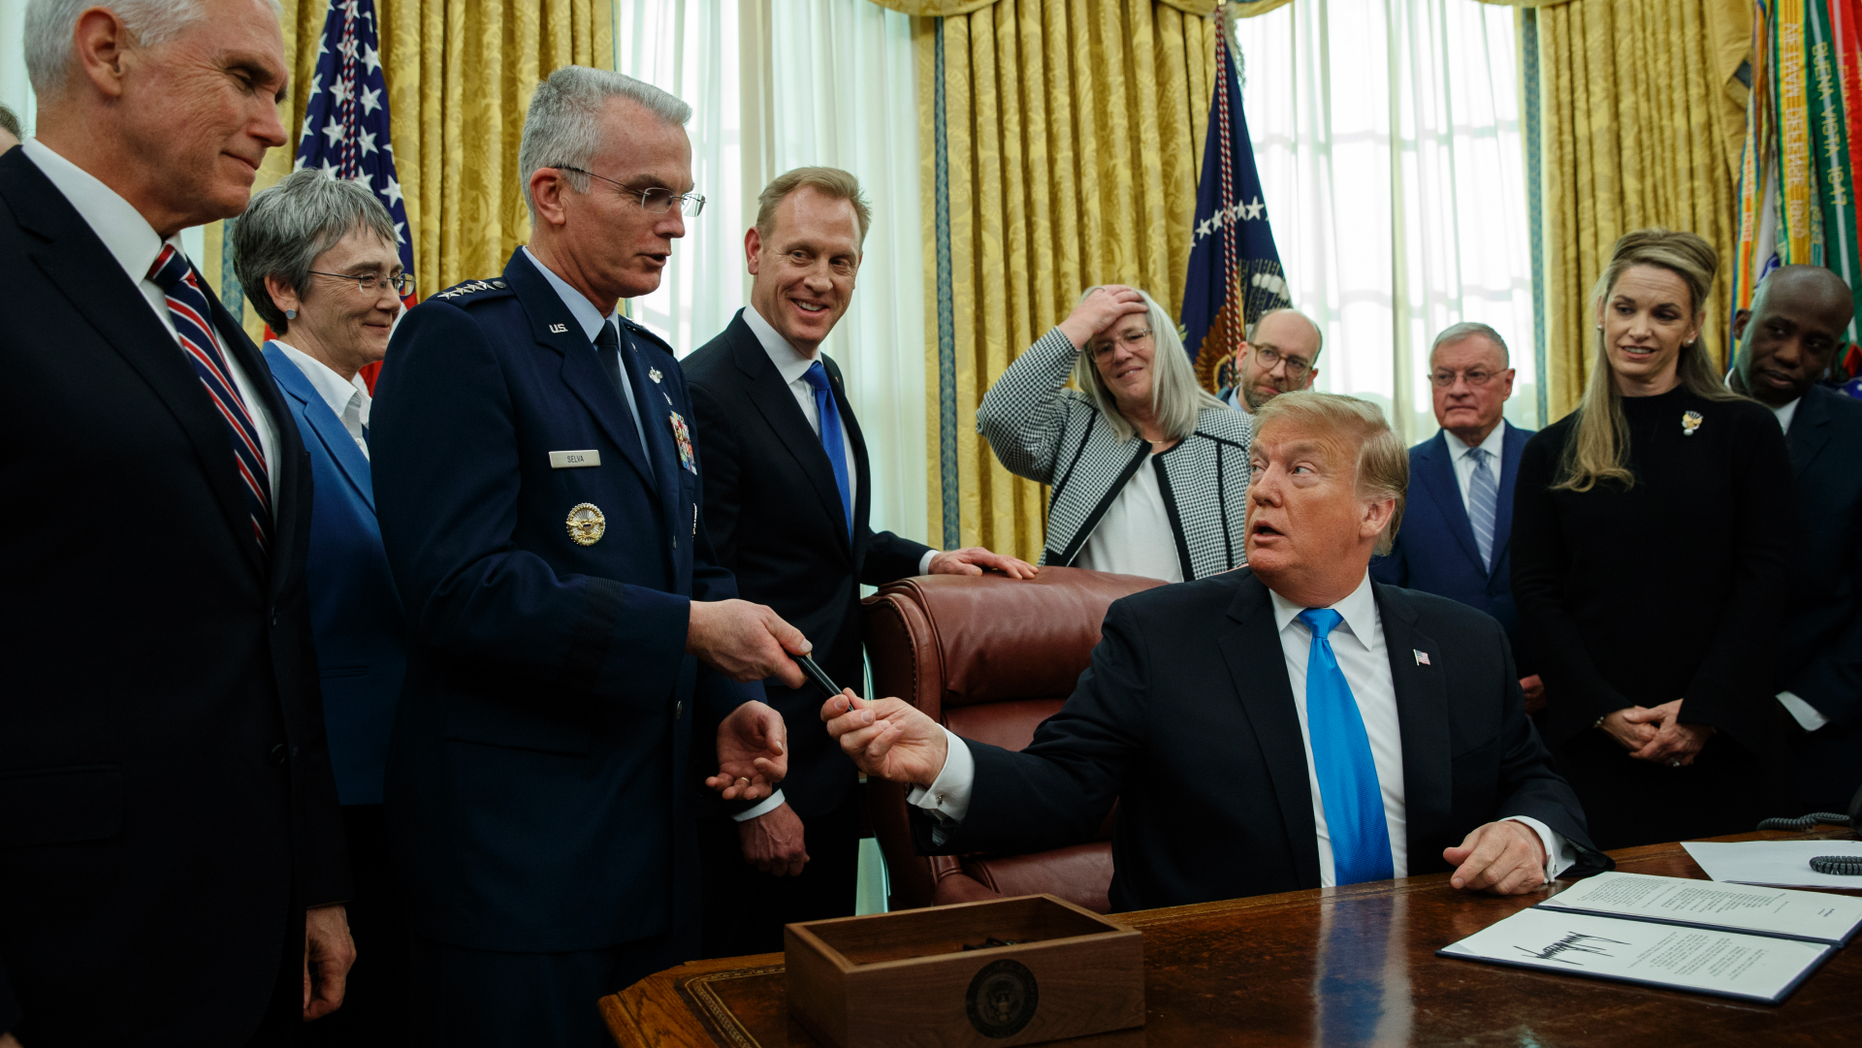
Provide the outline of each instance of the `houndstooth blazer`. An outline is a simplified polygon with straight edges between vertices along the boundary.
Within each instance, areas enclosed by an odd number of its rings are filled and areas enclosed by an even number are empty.
[[[1244,525],[1253,423],[1249,415],[1226,408],[1204,408],[1191,436],[1166,452],[1152,456],[1144,438],[1120,441],[1085,394],[1064,388],[1079,351],[1057,326],[1022,354],[991,387],[977,411],[977,426],[1004,467],[1022,477],[1052,485],[1042,565],[1071,565],[1124,484],[1149,457],[1156,468],[1185,582],[1220,573],[1245,564]]]

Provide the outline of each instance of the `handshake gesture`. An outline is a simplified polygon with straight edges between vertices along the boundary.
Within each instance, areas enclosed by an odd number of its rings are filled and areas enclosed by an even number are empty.
[[[848,688],[825,702],[820,713],[830,735],[863,773],[874,778],[909,785],[929,786],[942,771],[947,754],[947,737],[942,727],[913,706],[897,698],[885,698],[874,701],[861,700]]]

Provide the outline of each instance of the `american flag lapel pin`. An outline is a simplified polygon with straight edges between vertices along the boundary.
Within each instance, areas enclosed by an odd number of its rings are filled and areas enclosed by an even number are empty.
[[[1426,666],[1431,664],[1429,656],[1426,652],[1418,649],[1412,649],[1416,664]]]

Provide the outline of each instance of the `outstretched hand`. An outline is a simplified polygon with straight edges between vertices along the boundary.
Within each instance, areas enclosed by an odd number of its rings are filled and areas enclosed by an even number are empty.
[[[843,689],[842,693],[827,700],[820,712],[829,732],[857,767],[869,776],[903,784],[929,786],[943,769],[947,753],[947,741],[943,728],[916,708],[896,697],[864,702],[847,689]]]
[[[1444,849],[1443,860],[1458,865],[1451,878],[1451,885],[1458,889],[1486,891],[1498,895],[1517,895],[1536,890],[1545,884],[1546,853],[1540,836],[1524,823],[1508,820],[1488,823],[1471,830],[1460,846]]]
[[[1140,294],[1129,286],[1108,284],[1098,287],[1086,295],[1059,326],[1076,347],[1084,348],[1091,339],[1128,314],[1145,312],[1148,308]]]
[[[786,727],[779,713],[762,702],[753,700],[738,706],[719,726],[716,746],[720,772],[706,779],[706,786],[718,792],[724,800],[757,800],[770,796],[787,773]]]

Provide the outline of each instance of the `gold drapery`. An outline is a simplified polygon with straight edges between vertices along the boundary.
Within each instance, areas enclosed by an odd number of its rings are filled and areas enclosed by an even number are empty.
[[[969,14],[991,5],[997,0],[871,0],[880,6],[909,15],[925,17],[949,17]],[[1157,0],[1161,3],[1191,16],[1206,17],[1214,13],[1219,0]],[[1250,17],[1284,5],[1292,0],[1231,0],[1238,17]]]
[[[613,68],[612,4],[606,0],[376,0],[381,62],[388,88],[394,158],[405,203],[419,293],[423,297],[465,279],[500,273],[511,252],[528,238],[529,222],[516,162],[523,120],[533,87],[557,68],[572,64]],[[268,153],[254,187],[256,193],[292,170],[328,8],[326,0],[282,0],[285,47],[294,64],[289,96],[279,113],[292,141]],[[220,288],[223,223],[207,227],[205,275]],[[256,339],[263,328],[255,313],[247,311],[246,326]]]
[[[1536,55],[1526,56],[1521,67],[1538,69],[1538,137],[1541,176],[1543,293],[1537,305],[1545,320],[1548,422],[1569,413],[1580,398],[1595,355],[1592,289],[1618,237],[1633,229],[1657,225],[1696,232],[1719,251],[1721,270],[1706,310],[1705,340],[1718,359],[1726,360],[1728,275],[1736,244],[1735,181],[1743,124],[1743,89],[1734,78],[1748,48],[1752,0],[1559,0],[1536,9]]]
[[[1174,313],[1182,297],[1207,115],[1214,83],[1214,19],[1192,16],[1160,0],[1002,0],[966,16],[912,21],[918,65],[927,302],[927,374],[931,543],[947,548],[978,544],[1033,560],[1042,549],[1045,510],[1042,486],[1009,475],[975,431],[974,414],[982,396],[1013,359],[1070,310],[1086,286],[1114,281],[1144,288]]]

